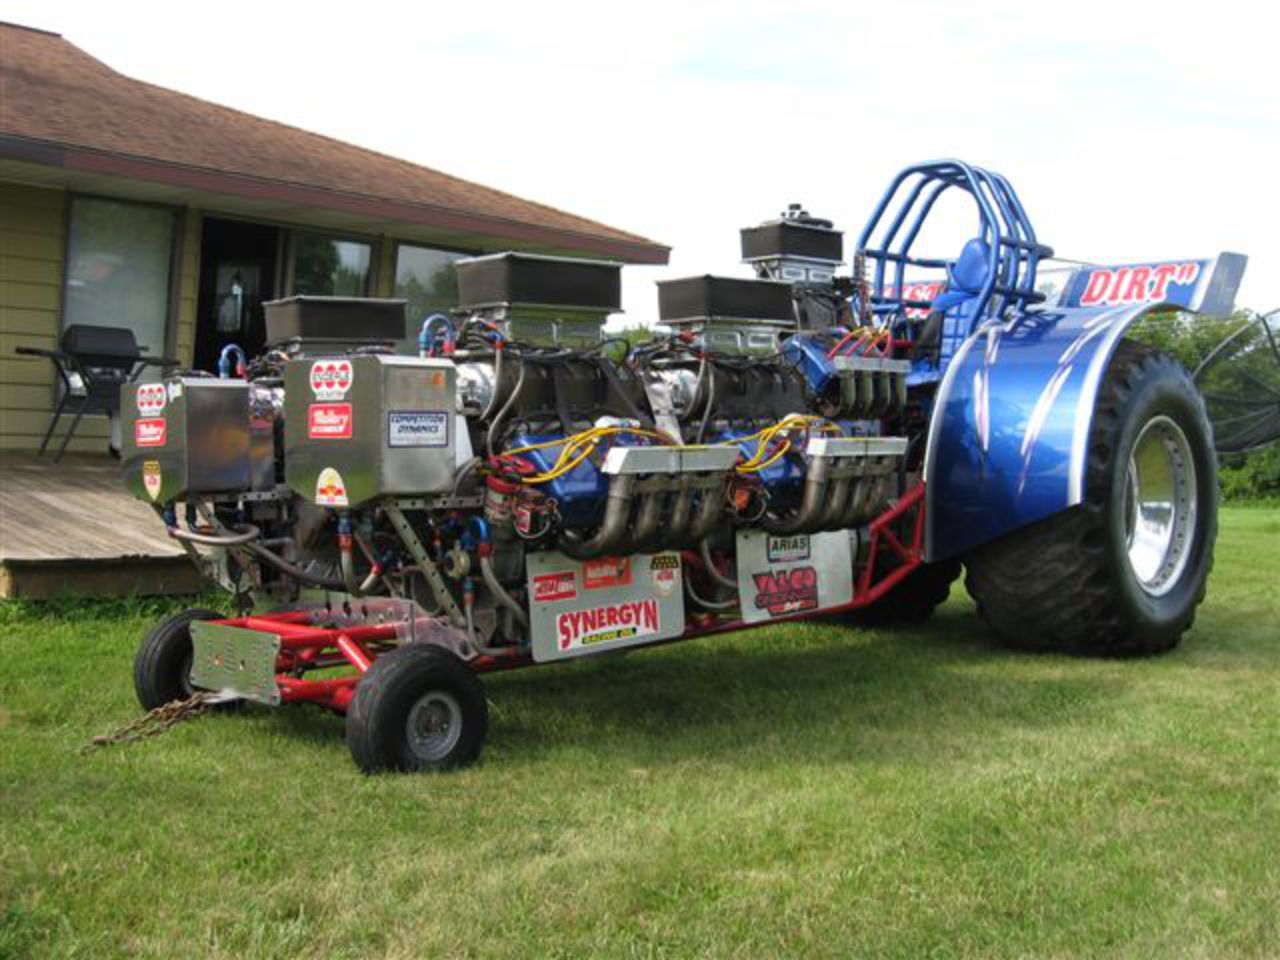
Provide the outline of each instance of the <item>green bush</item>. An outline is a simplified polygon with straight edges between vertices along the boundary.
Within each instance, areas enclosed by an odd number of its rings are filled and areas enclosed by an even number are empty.
[[[1219,479],[1224,499],[1234,501],[1251,500],[1280,501],[1280,444],[1273,445],[1243,456],[1224,458],[1220,466]]]
[[[1144,316],[1131,329],[1128,335],[1173,356],[1192,373],[1215,348],[1249,321],[1251,315],[1243,311],[1226,317],[1208,317],[1176,312],[1161,312]],[[1280,501],[1280,445],[1274,445],[1246,454],[1223,456],[1220,461],[1219,480],[1223,498],[1230,501]],[[1269,351],[1261,351],[1253,356],[1253,361],[1270,370],[1271,358]],[[1255,370],[1260,377],[1267,376],[1260,370]]]

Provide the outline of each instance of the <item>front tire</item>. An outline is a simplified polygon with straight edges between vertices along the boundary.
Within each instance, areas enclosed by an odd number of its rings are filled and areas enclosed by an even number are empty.
[[[161,621],[145,637],[136,655],[134,665],[134,680],[136,696],[143,709],[149,711],[172,701],[187,699],[195,693],[190,680],[193,650],[190,628],[192,621],[222,619],[224,614],[206,609],[189,609]]]
[[[346,738],[354,763],[367,774],[390,769],[411,772],[455,770],[477,760],[487,732],[488,712],[483,688],[479,680],[457,656],[439,647],[411,643],[380,656],[360,680],[346,716]]]
[[[1122,341],[1109,365],[1095,405],[1083,503],[984,546],[966,558],[967,586],[984,618],[1004,644],[1026,650],[1114,656],[1155,654],[1173,648],[1191,625],[1211,568],[1217,527],[1216,457],[1203,401],[1186,371],[1174,359],[1131,341]]]

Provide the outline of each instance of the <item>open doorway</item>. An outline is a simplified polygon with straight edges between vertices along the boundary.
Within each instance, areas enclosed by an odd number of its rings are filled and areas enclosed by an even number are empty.
[[[199,369],[216,372],[218,357],[227,344],[236,343],[251,357],[260,353],[265,345],[265,323],[262,303],[276,297],[280,238],[280,228],[267,225],[205,217],[202,229],[200,276],[195,335],[194,365]]]

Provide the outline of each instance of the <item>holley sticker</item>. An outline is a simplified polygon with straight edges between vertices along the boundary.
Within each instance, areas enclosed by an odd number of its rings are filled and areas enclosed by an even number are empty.
[[[353,380],[353,369],[349,360],[320,360],[313,363],[310,373],[310,384],[317,400],[326,401],[341,400],[351,387]]]
[[[313,439],[350,439],[352,435],[352,408],[350,403],[317,404],[308,406],[308,438]]]
[[[135,444],[139,447],[155,447],[164,446],[166,442],[167,430],[166,420],[162,417],[139,419],[135,421]]]
[[[630,559],[626,557],[602,557],[585,561],[583,567],[583,580],[585,589],[597,589],[630,585],[632,581]]]
[[[159,496],[162,485],[162,475],[160,462],[152,459],[143,462],[142,471],[142,477],[144,488],[151,499],[155,500]]]
[[[324,506],[348,506],[349,502],[343,479],[337,470],[331,467],[322,469],[317,479],[315,498],[316,504]]]
[[[556,632],[559,649],[565,651],[582,646],[654,635],[660,632],[660,608],[656,599],[651,598],[605,605],[585,610],[561,612],[555,619]]]

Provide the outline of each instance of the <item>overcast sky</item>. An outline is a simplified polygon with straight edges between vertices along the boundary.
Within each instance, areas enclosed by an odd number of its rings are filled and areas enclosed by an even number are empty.
[[[655,278],[707,272],[739,273],[737,228],[771,217],[793,200],[834,221],[854,237],[896,169],[916,160],[953,156],[999,170],[1016,186],[1041,238],[1064,256],[1112,262],[1240,251],[1251,257],[1239,303],[1259,310],[1280,306],[1280,187],[1280,83],[1276,69],[1276,17],[1264,3],[973,3],[645,2],[260,3],[74,3],[61,0],[3,0],[0,18],[53,30],[125,74],[427,165],[648,236],[674,247],[670,268],[630,268],[623,299],[628,322],[656,316]]]

